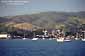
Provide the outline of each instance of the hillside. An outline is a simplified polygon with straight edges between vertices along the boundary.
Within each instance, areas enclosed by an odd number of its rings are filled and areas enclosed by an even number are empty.
[[[0,22],[16,22],[16,23],[28,23],[28,24],[32,24],[33,26],[37,26],[37,27],[43,27],[43,28],[57,28],[57,26],[59,26],[59,23],[60,25],[65,25],[66,27],[67,25],[74,24],[76,25],[77,23],[80,23],[80,24],[85,24],[85,12],[55,12],[55,11],[51,11],[51,12],[42,12],[37,14],[32,14],[32,15],[17,15],[17,16],[6,16],[6,17],[0,17]],[[27,26],[24,24],[25,26]],[[4,19],[3,18],[4,18]],[[3,19],[3,20],[2,19]]]

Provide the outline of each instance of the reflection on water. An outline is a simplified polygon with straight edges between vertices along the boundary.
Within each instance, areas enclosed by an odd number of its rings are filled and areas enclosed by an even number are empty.
[[[54,40],[38,40],[34,41],[30,40],[0,40],[0,56],[85,56],[85,52],[84,54],[85,50],[85,43],[81,41],[76,41],[64,42],[60,43],[62,42],[57,42]]]

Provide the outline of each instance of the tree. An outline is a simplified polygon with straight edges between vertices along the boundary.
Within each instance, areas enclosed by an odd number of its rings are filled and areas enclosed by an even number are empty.
[[[0,33],[7,33],[7,31],[8,27],[4,24],[6,23],[0,23]]]
[[[77,27],[78,28],[79,28],[81,24],[80,19],[78,16],[73,16],[69,17],[66,23],[66,27],[68,30],[75,31]]]

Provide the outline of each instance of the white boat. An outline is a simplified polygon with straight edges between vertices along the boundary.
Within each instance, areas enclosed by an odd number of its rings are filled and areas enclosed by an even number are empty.
[[[79,38],[75,38],[75,40],[79,40]]]
[[[54,40],[51,38],[49,38],[49,40]]]
[[[83,41],[85,41],[85,39],[80,39]]]
[[[68,41],[66,42],[70,41],[72,41],[68,39],[63,41]]]
[[[34,38],[31,40],[38,40],[38,38]]]
[[[64,41],[68,41],[67,42],[72,40],[69,38],[71,37],[68,37],[64,39]]]
[[[44,40],[45,40],[45,38],[41,38]]]
[[[55,39],[58,41],[56,42],[64,42],[64,38]]]
[[[28,38],[23,38],[21,39],[26,40]]]

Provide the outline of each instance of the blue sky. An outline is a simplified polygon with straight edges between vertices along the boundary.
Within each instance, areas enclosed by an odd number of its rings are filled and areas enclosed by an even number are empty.
[[[12,2],[6,2],[9,1],[9,0],[0,0],[0,16],[13,16],[17,15],[30,14],[42,12],[49,11],[56,11],[60,12],[58,11],[62,12],[60,11],[65,12],[74,12],[81,11],[85,11],[85,0],[12,0],[15,1],[20,1],[15,3],[15,4]],[[2,1],[6,1],[4,2]],[[21,1],[23,2],[20,2]]]

